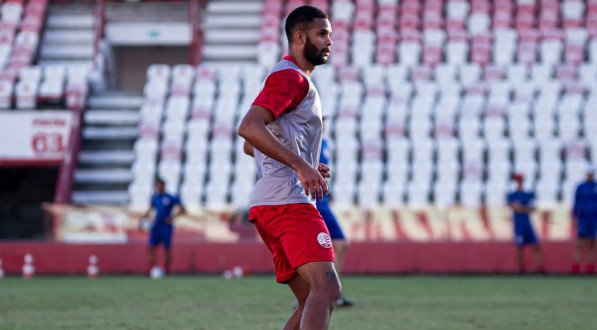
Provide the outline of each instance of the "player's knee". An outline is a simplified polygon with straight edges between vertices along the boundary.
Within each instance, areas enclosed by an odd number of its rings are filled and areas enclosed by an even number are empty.
[[[341,291],[341,285],[336,275],[332,278],[328,278],[324,281],[313,282],[310,289],[311,293],[314,293],[325,296],[329,301],[336,301],[340,297]]]
[[[329,300],[333,303],[335,303],[337,299],[339,299],[341,295],[341,291],[342,287],[340,282],[336,277],[336,281],[330,281],[326,288],[326,294]]]
[[[335,288],[333,300],[334,302],[341,297],[342,287],[342,285],[339,280],[338,280]]]

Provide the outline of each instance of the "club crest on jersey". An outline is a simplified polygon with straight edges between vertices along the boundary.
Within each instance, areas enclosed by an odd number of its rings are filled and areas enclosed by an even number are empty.
[[[163,197],[162,200],[163,205],[166,206],[170,204],[170,200],[169,197]]]
[[[331,248],[332,246],[332,242],[330,237],[327,233],[323,232],[320,232],[317,236],[317,240],[320,245],[325,248]]]

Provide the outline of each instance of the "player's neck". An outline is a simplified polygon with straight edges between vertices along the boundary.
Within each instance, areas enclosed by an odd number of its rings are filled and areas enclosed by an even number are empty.
[[[306,74],[310,76],[315,67],[311,62],[307,60],[302,52],[293,50],[294,49],[289,49],[289,55],[294,58],[300,67]]]

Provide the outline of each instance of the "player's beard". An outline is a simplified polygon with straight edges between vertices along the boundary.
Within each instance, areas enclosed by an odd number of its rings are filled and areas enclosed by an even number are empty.
[[[307,60],[315,66],[326,64],[328,60],[323,54],[323,50],[318,50],[311,42],[308,36],[307,35],[306,42],[304,49],[304,55]]]

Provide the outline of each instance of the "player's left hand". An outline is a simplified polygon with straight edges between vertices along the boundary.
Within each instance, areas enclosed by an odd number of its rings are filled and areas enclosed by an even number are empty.
[[[331,171],[330,167],[325,164],[321,163],[318,166],[318,170],[321,175],[324,179],[327,179],[331,177]]]
[[[166,224],[172,224],[172,217],[169,217],[165,219],[164,222]]]

